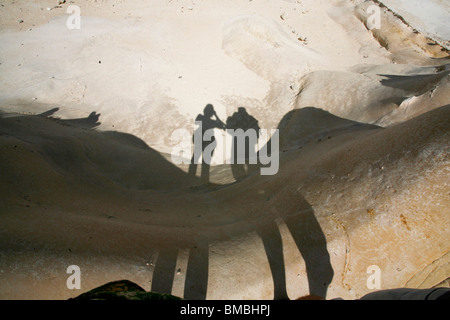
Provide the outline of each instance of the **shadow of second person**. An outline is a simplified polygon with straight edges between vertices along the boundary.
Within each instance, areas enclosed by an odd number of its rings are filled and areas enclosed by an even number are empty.
[[[257,160],[258,158],[256,149],[258,145],[260,127],[257,119],[250,115],[244,107],[239,107],[237,112],[236,112],[226,120],[226,127],[228,132],[233,132],[232,136],[231,155],[231,168],[234,179],[238,182],[250,174],[252,165],[257,165]],[[239,130],[243,139],[243,142],[239,137]]]

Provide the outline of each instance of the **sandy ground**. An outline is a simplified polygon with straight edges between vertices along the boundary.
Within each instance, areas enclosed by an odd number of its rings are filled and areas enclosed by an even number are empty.
[[[367,30],[369,1],[242,1],[140,1],[15,1],[0,1],[0,269],[0,299],[67,299],[110,281],[128,279],[147,289],[193,299],[295,299],[310,293],[329,298],[356,299],[374,290],[367,285],[369,267],[375,265],[381,270],[381,289],[405,287],[423,288],[445,284],[449,276],[449,129],[450,103],[448,51],[385,8],[380,7],[380,29]],[[257,167],[249,166],[243,179],[236,179],[236,168],[225,165],[211,166],[209,182],[188,174],[189,165],[174,165],[169,154],[179,142],[171,138],[174,130],[185,129],[190,140],[196,116],[210,103],[224,122],[241,107],[258,120],[259,128],[280,130],[280,170],[275,176],[261,176]],[[69,265],[78,265],[82,273],[82,289],[70,291],[66,285]],[[70,30],[66,25],[69,5],[77,5],[81,11],[81,29]]]

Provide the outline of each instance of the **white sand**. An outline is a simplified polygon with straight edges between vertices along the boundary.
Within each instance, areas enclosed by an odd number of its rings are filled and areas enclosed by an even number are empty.
[[[448,53],[383,9],[380,31],[365,28],[366,8],[373,3],[360,1],[267,1],[263,0],[155,1],[72,1],[81,8],[81,30],[69,30],[66,26],[68,2],[55,9],[55,1],[1,1],[0,22],[0,259],[1,299],[66,299],[113,280],[130,279],[147,290],[162,291],[187,298],[226,299],[247,299],[298,298],[311,292],[331,298],[355,299],[371,291],[366,284],[368,266],[377,265],[382,271],[382,288],[434,286],[448,278],[449,222],[449,82]],[[211,167],[211,186],[187,174],[187,166],[175,167],[167,155],[178,142],[170,139],[175,129],[193,130],[193,120],[211,102],[223,122],[241,106],[259,121],[260,128],[280,130],[281,166],[278,175],[263,177],[256,172],[236,184],[228,165]],[[67,290],[65,269],[74,263],[82,269],[82,290]],[[53,116],[63,120],[33,116],[54,108],[60,108]],[[94,111],[100,114],[98,128],[95,116],[87,117]]]

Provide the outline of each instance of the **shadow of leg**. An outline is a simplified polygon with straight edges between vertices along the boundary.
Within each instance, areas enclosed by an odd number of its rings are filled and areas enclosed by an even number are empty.
[[[283,247],[281,235],[277,225],[274,221],[273,223],[258,231],[258,235],[261,237],[269,263],[273,279],[274,287],[274,300],[288,300],[289,298],[286,289],[286,285],[285,268],[283,254]]]
[[[217,145],[217,142],[216,142],[214,137],[212,137],[210,142],[208,141],[204,142],[203,147],[202,154],[203,158],[201,170],[201,179],[203,183],[209,183],[210,179],[210,169],[215,149]]]
[[[246,173],[245,166],[241,160],[240,164],[238,159],[243,160],[238,157],[245,157],[245,153],[243,154],[239,154],[238,146],[238,142],[236,137],[233,137],[232,143],[231,156],[232,160],[231,169],[233,176],[236,181],[239,181],[246,177]]]
[[[158,259],[154,270],[152,284],[152,292],[171,294],[174,277],[176,266],[178,251],[177,249],[164,249],[159,252]]]
[[[188,174],[191,176],[195,177],[197,172],[197,163],[196,163],[198,159],[197,160],[195,154],[194,154],[191,160],[191,162],[189,168]]]
[[[195,247],[190,250],[186,275],[184,294],[184,299],[189,300],[205,300],[206,298],[208,281],[209,257],[209,248],[208,244],[202,244]]]
[[[210,180],[210,165],[204,162],[203,161],[201,168],[201,181],[204,183],[208,183]]]
[[[327,290],[334,274],[327,249],[326,239],[312,209],[311,210],[285,219],[286,224],[289,229],[298,248],[305,262],[309,286],[310,294],[326,298]]]
[[[232,164],[231,167],[232,173],[235,180],[237,181],[241,180],[247,176],[244,165],[240,164]]]

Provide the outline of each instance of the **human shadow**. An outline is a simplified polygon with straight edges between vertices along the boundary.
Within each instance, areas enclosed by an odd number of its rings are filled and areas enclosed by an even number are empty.
[[[250,115],[244,107],[239,107],[237,112],[236,112],[231,116],[227,118],[226,125],[227,131],[232,133],[231,158],[231,168],[233,176],[236,181],[239,181],[249,175],[252,170],[251,165],[257,165],[258,154],[256,149],[258,144],[260,126],[257,119]]]
[[[184,299],[201,300],[207,298],[209,262],[209,246],[217,241],[229,240],[231,236],[238,236],[255,232],[261,237],[272,275],[275,299],[289,299],[286,288],[286,268],[284,261],[283,241],[277,221],[282,220],[286,225],[305,261],[310,293],[324,297],[333,274],[324,234],[310,204],[295,190],[283,197],[276,199],[275,203],[268,203],[258,195],[256,191],[244,190],[239,182],[208,193],[195,195],[195,208],[190,209],[213,213],[206,222],[190,222],[194,228],[190,239],[172,232],[163,235],[165,239],[155,238],[155,244],[167,240],[168,244],[160,247],[152,278],[152,291],[171,294],[179,249],[189,249],[184,290]],[[66,169],[77,173],[73,178],[80,179],[84,176],[97,176],[106,181],[115,181],[121,190],[139,190],[159,191],[164,191],[164,197],[170,197],[173,189],[175,200],[179,195],[179,189],[174,189],[176,185],[189,185],[192,177],[166,160],[157,152],[133,135],[117,132],[104,132],[80,128],[76,124],[90,124],[92,129],[99,119],[96,113],[92,113],[88,118],[58,121],[48,121],[50,125],[60,125],[75,124],[59,128],[54,136],[46,135],[46,140],[42,144],[42,150],[49,157],[65,163],[66,159],[70,159],[72,165]],[[207,128],[224,128],[224,124],[217,118],[213,119],[213,106],[207,107],[204,114],[196,118]],[[213,199],[227,196],[228,188],[236,188],[234,193],[236,203],[230,203],[230,210],[214,205]],[[265,217],[255,216],[248,220],[242,221],[248,207],[267,208],[267,212],[261,213]],[[276,177],[266,177],[265,184],[279,186]],[[260,128],[252,122],[237,125],[236,128]],[[30,130],[40,130],[47,131],[39,126],[29,126]],[[79,142],[83,142],[83,148],[74,148]],[[261,181],[259,176],[253,175],[254,182]],[[200,152],[204,152],[206,146],[202,142]],[[249,203],[246,209],[241,204],[245,202]],[[54,111],[50,110],[46,115],[53,115]],[[58,148],[64,144],[64,151]],[[24,130],[14,122],[18,129]],[[232,121],[227,121],[232,128]],[[101,150],[108,150],[106,155]],[[199,129],[203,135],[204,129]],[[36,144],[39,139],[33,139]],[[192,214],[189,219],[195,219]],[[187,243],[181,243],[181,239]]]
[[[327,247],[326,238],[311,206],[299,193],[293,191],[268,207],[268,211],[276,211],[273,215],[266,216],[259,221],[259,216],[252,221],[242,224],[239,220],[239,214],[245,215],[244,208],[235,207],[234,212],[237,222],[240,226],[236,232],[236,224],[230,223],[221,228],[221,233],[208,234],[206,237],[200,230],[193,239],[189,251],[184,290],[184,299],[191,300],[202,300],[207,299],[209,259],[209,244],[218,241],[229,240],[224,234],[230,236],[255,232],[261,239],[270,268],[273,284],[273,299],[278,300],[290,300],[287,290],[286,273],[283,240],[279,224],[284,223],[304,261],[310,294],[325,298],[334,273]],[[338,134],[359,128],[359,124],[349,120],[341,119],[319,109],[313,108],[308,108],[304,110],[295,110],[286,115],[280,123],[279,128],[284,134],[289,135],[285,128],[289,126],[288,122],[295,121],[297,114],[310,120],[314,118],[327,124],[320,129],[322,130],[333,122],[334,126],[326,134]],[[155,268],[153,276],[152,291],[171,294],[179,249],[161,249]],[[259,130],[258,120],[248,114],[244,108],[240,108],[235,114],[227,119],[227,129]],[[251,156],[248,152],[249,148],[254,146],[249,138],[244,144],[240,141],[235,141],[231,149],[236,161],[239,154],[247,163]],[[242,163],[236,163],[235,178],[239,181],[249,173]],[[248,193],[243,196],[256,207],[267,206],[267,203],[255,202],[253,195]],[[245,146],[245,156],[236,149],[238,143]],[[272,153],[270,140],[265,147]],[[216,197],[220,197],[220,192],[226,189],[217,190]],[[228,187],[238,188],[240,184],[233,184]],[[287,206],[283,203],[287,201],[291,203]],[[308,139],[312,132],[308,131]],[[261,179],[256,175],[253,179]],[[222,217],[226,220],[232,217]],[[312,124],[315,128],[319,126]],[[374,128],[369,126],[363,128]]]
[[[208,104],[204,109],[203,114],[199,114],[195,120],[196,123],[199,127],[194,131],[193,138],[193,142],[194,148],[188,173],[192,176],[196,176],[197,172],[197,167],[201,158],[202,158],[201,167],[201,179],[203,183],[208,183],[210,179],[210,168],[211,162],[217,143],[214,134],[213,129],[217,128],[225,130],[225,125],[219,118],[212,104]]]
[[[222,229],[222,234],[232,235],[255,232],[261,239],[270,268],[273,284],[273,299],[278,300],[285,300],[290,299],[287,291],[285,258],[284,253],[283,239],[279,225],[284,224],[295,244],[304,261],[308,283],[309,294],[325,298],[329,287],[334,277],[334,273],[329,252],[327,246],[327,239],[312,207],[297,190],[288,190],[273,203],[262,203],[250,193],[245,193],[246,201],[257,207],[267,207],[267,210],[275,213],[269,215],[265,213],[246,224],[240,226],[238,232],[234,229],[235,225],[231,223]],[[312,107],[289,111],[283,118],[278,126],[280,137],[280,148],[288,150],[297,151],[308,145],[320,143],[345,134],[382,129],[378,126],[358,122],[338,117],[324,110]],[[206,299],[208,276],[208,246],[214,241],[229,240],[217,234],[204,237],[200,245],[196,245],[191,249],[185,283],[184,296],[188,299]],[[258,121],[247,113],[244,108],[240,108],[235,114],[227,119],[227,129],[259,130]],[[242,163],[236,163],[235,177],[238,182],[250,172],[243,167]],[[248,162],[251,155],[247,152],[253,145],[250,139],[245,142],[244,159]],[[263,146],[267,155],[277,150],[272,150],[272,144],[270,140]],[[234,212],[238,220],[240,214],[245,215],[245,208],[236,207]],[[236,150],[238,141],[233,141],[232,152],[236,160],[240,150]],[[174,259],[170,262],[163,262],[165,268],[174,269]],[[239,187],[240,182],[229,186],[227,188],[236,188],[236,193],[243,191]],[[276,182],[278,177],[265,177],[267,183]],[[262,178],[254,174],[250,183],[258,182]],[[284,161],[281,157],[280,170],[284,168]],[[217,190],[216,197],[220,197],[221,190]]]
[[[286,288],[286,271],[284,263],[283,246],[279,224],[284,223],[293,239],[297,248],[304,260],[310,295],[319,296],[325,298],[334,274],[326,239],[323,231],[311,205],[298,193],[292,191],[281,199],[291,202],[288,206],[278,204],[271,207],[276,213],[269,222],[258,227],[256,231],[263,243],[270,267],[274,288],[274,299],[279,300],[289,299]],[[297,151],[308,145],[312,145],[326,141],[341,135],[360,131],[381,129],[377,126],[358,122],[338,117],[324,110],[312,107],[307,107],[290,111],[283,117],[278,126],[280,142],[279,146],[281,154],[288,151]],[[273,153],[271,139],[258,151],[268,154]],[[284,166],[284,159],[280,157],[280,171]]]

